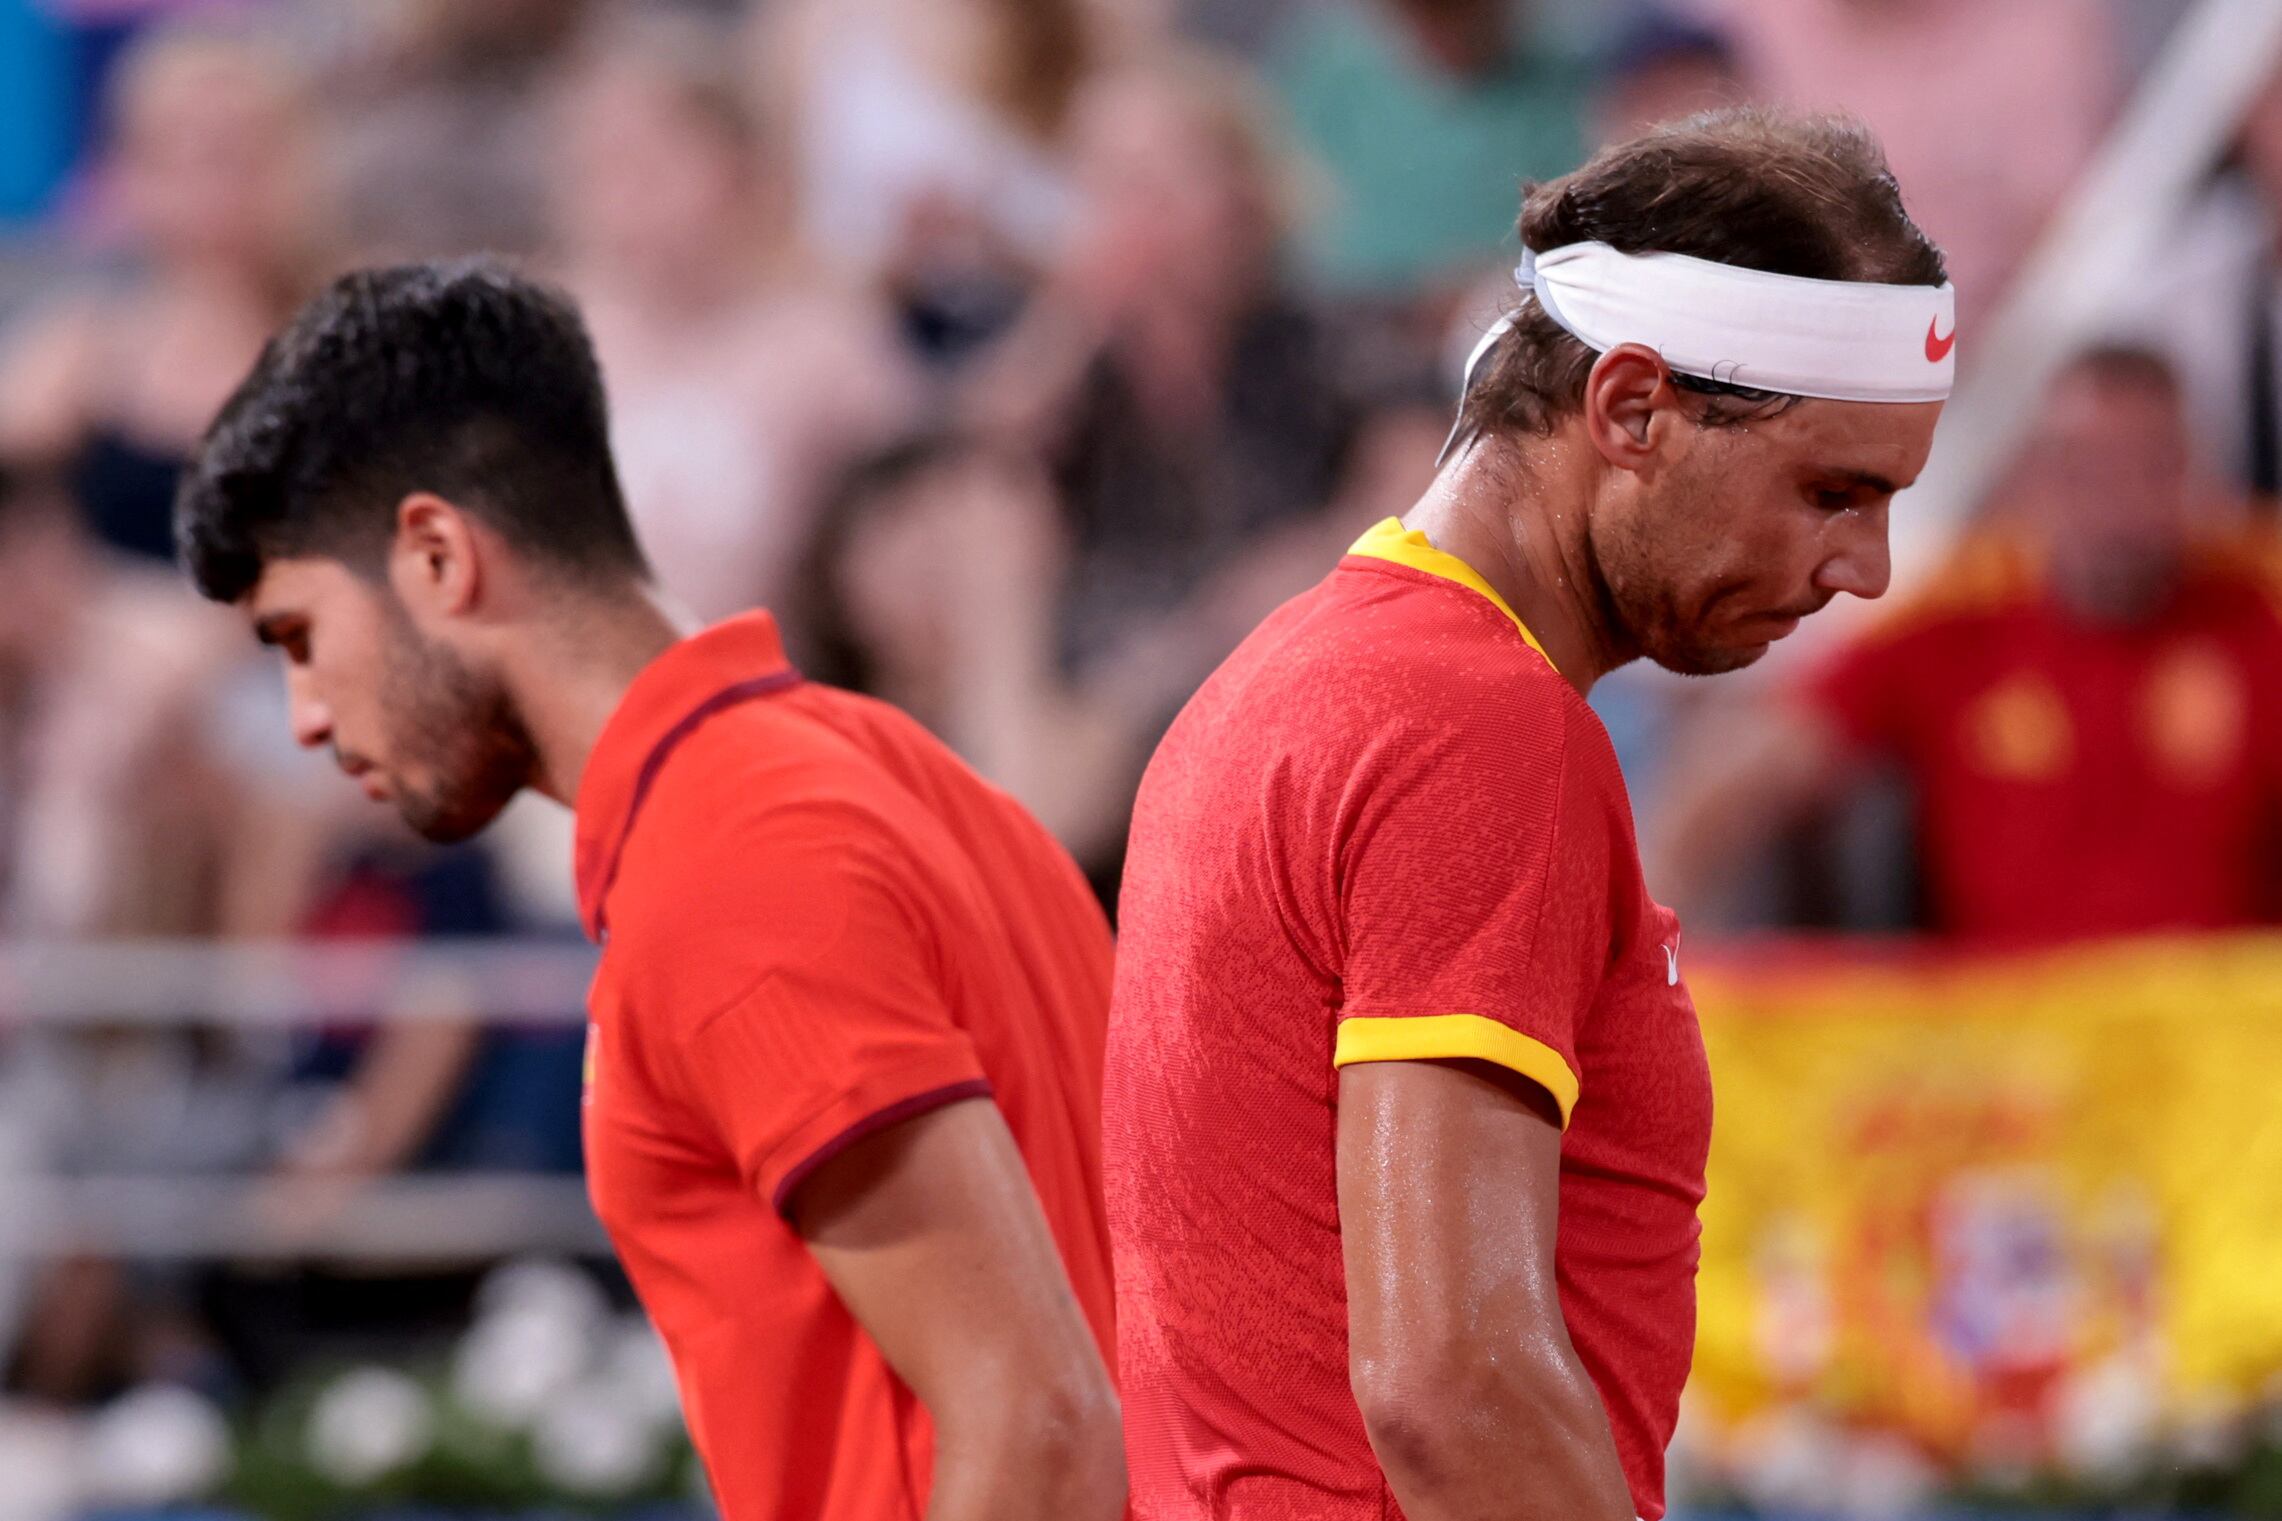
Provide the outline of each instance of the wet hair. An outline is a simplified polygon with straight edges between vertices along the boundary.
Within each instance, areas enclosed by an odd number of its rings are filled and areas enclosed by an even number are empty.
[[[204,435],[177,489],[176,536],[183,563],[204,596],[233,603],[253,589],[270,558],[321,554],[373,578],[380,574],[404,496],[432,491],[491,527],[535,564],[581,584],[599,586],[647,577],[647,567],[628,519],[608,442],[605,399],[599,370],[585,327],[570,299],[489,259],[463,259],[363,270],[339,278],[274,337]]]
[[[1878,143],[1865,127],[1840,117],[1784,115],[1753,107],[1701,114],[1603,149],[1574,173],[1526,187],[1517,229],[1522,245],[1541,252],[1577,242],[1601,241],[1625,253],[1668,252],[1796,277],[1937,286],[1947,278],[1942,254],[1910,217]],[[1585,383],[1598,355],[1525,297],[1513,326],[1486,354],[1462,405],[1458,435],[1461,444],[1495,433],[1546,434],[1582,405]],[[1674,374],[1674,386],[1704,398],[1700,420],[1717,426],[1780,409],[1797,398]]]

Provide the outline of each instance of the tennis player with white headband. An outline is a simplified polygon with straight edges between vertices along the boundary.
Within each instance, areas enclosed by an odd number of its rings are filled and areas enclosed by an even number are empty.
[[[1690,674],[1740,668],[1840,592],[1875,598],[1887,587],[1887,505],[1922,469],[1952,377],[1958,336],[1941,254],[1911,221],[1875,141],[1853,124],[1739,112],[1698,118],[1614,147],[1524,197],[1520,304],[1478,349],[1440,470],[1411,513],[1371,528],[1321,584],[1275,613],[1203,687],[1170,729],[1141,784],[1128,857],[1107,1068],[1104,1153],[1133,1512],[1142,1521],[1654,1521],[1665,1512],[1663,1458],[1692,1356],[1698,1221],[1713,1107],[1704,1048],[1681,972],[1680,928],[1643,883],[1626,792],[1608,736],[1583,698],[1601,674],[1640,656]]]

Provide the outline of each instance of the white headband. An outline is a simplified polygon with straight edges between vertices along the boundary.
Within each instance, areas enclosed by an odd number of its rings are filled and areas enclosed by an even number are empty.
[[[1955,300],[1953,287],[1820,280],[1776,274],[1670,253],[1624,254],[1602,242],[1583,242],[1537,253],[1525,249],[1515,280],[1554,321],[1598,353],[1628,341],[1652,347],[1676,373],[1755,390],[1817,398],[1884,403],[1938,401],[1949,396],[1954,378]],[[1496,323],[1467,360],[1467,382],[1494,341],[1514,324],[1515,313]]]

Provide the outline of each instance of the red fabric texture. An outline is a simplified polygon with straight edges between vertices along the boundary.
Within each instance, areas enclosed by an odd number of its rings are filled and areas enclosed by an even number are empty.
[[[947,1103],[992,1096],[1022,1152],[1079,1300],[1107,1351],[1113,1310],[1099,1172],[1099,1088],[1111,948],[1107,925],[1073,862],[1029,816],[898,711],[856,695],[790,680],[772,622],[753,613],[678,644],[639,676],[597,744],[577,800],[579,881],[588,926],[608,928],[594,989],[585,1131],[590,1192],[635,1287],[673,1355],[689,1427],[727,1521],[917,1521],[925,1509],[933,1442],[926,1414],[840,1303],[781,1211],[813,1167],[859,1135]]]
[[[1617,760],[1598,721],[1491,600],[1450,580],[1378,559],[1350,556],[1325,582],[1277,612],[1208,682],[1166,735],[1141,788],[1128,861],[1105,1098],[1105,1168],[1119,1292],[1120,1370],[1136,1516],[1143,1521],[1377,1521],[1397,1513],[1350,1389],[1345,1288],[1335,1190],[1336,1046],[1342,1021],[1475,1014],[1546,1045],[1568,1062],[1582,1088],[1563,1141],[1557,1264],[1562,1306],[1573,1343],[1602,1396],[1640,1515],[1663,1514],[1663,1458],[1692,1354],[1698,1221],[1712,1104],[1701,1034],[1677,966],[1677,922],[1646,894]]]

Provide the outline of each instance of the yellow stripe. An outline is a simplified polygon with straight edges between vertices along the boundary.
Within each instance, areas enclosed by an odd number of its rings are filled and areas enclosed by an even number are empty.
[[[1349,554],[1395,562],[1463,586],[1488,599],[1514,626],[1526,643],[1552,665],[1539,641],[1502,597],[1468,563],[1434,546],[1423,532],[1406,529],[1398,518],[1387,518],[1367,531],[1350,549]]]
[[[1439,1059],[1477,1059],[1507,1068],[1541,1085],[1554,1097],[1565,1129],[1581,1088],[1577,1077],[1559,1053],[1543,1043],[1484,1016],[1462,1013],[1415,1017],[1353,1017],[1341,1022],[1337,1031],[1333,1067],[1366,1062]]]

